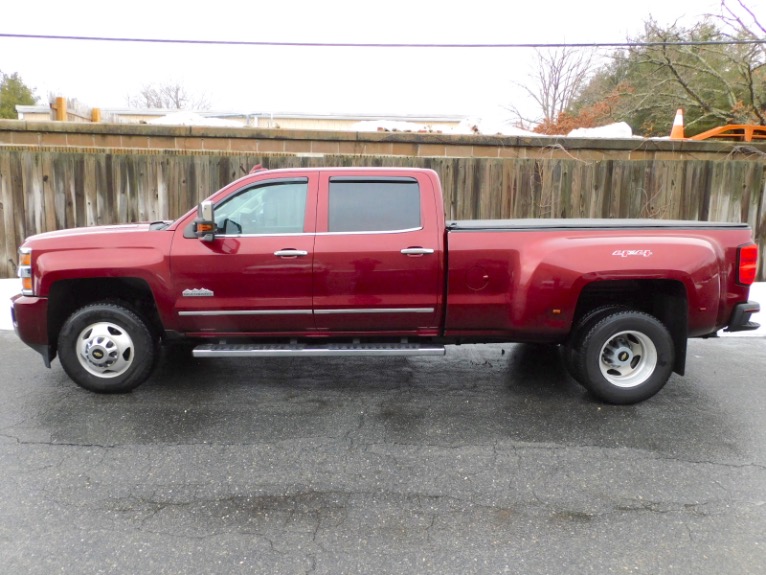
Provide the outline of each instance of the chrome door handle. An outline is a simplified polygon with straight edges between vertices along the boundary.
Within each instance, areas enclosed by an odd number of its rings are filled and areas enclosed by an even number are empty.
[[[273,254],[278,257],[303,257],[308,255],[308,251],[303,250],[289,249],[278,250]]]
[[[401,253],[405,255],[426,255],[433,254],[435,250],[434,249],[417,247],[413,247],[409,248],[401,249]]]

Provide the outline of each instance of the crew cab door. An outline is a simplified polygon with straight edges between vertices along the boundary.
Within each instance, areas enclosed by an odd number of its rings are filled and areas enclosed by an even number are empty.
[[[346,175],[340,172],[320,172],[317,231],[314,260],[314,309],[316,330],[337,334],[347,332],[353,334],[394,332],[400,334],[434,335],[438,330],[442,274],[441,236],[437,228],[433,184],[427,177],[417,174],[410,177],[379,175]]]
[[[300,176],[250,180],[214,203],[216,230],[215,239],[211,242],[202,241],[189,233],[188,226],[174,242],[171,261],[178,319],[182,331],[195,332],[274,334],[303,333],[313,330],[312,301],[312,271],[316,206],[317,174],[302,172]]]

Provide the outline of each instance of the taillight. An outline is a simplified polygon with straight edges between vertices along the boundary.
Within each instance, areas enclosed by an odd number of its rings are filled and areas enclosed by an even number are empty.
[[[22,285],[22,294],[28,296],[33,295],[32,253],[30,248],[19,248],[19,260],[18,275],[21,279]]]
[[[743,285],[750,285],[755,281],[757,270],[758,248],[756,244],[749,244],[738,247],[738,263],[737,282]]]

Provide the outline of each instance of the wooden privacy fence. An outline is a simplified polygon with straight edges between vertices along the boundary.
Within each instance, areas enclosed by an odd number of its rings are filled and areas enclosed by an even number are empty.
[[[589,161],[570,157],[554,159],[522,159],[327,155],[320,158],[265,154],[209,155],[168,152],[162,153],[79,151],[51,151],[19,147],[0,148],[0,220],[4,226],[0,238],[0,277],[13,277],[16,273],[18,245],[29,235],[61,228],[177,218],[220,187],[247,173],[258,162],[269,168],[327,166],[405,166],[433,168],[443,180],[446,217],[454,219],[526,218],[648,218],[746,222],[752,226],[763,255],[766,242],[765,165],[763,161],[739,160],[602,159]],[[763,256],[759,265],[759,279],[766,278]]]

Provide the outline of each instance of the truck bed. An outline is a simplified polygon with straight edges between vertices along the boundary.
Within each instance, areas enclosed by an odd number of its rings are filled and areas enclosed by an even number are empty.
[[[682,229],[686,230],[701,229],[707,230],[716,229],[748,229],[748,223],[671,220],[637,219],[508,219],[506,220],[456,220],[447,222],[447,230],[452,231],[497,231],[540,230],[589,229]]]

